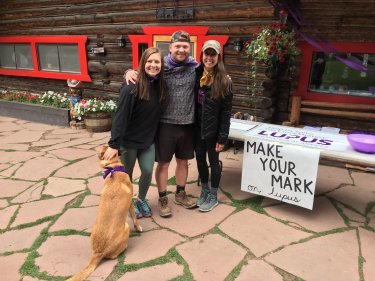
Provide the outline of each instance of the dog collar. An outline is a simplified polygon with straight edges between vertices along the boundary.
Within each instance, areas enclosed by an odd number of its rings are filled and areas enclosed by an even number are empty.
[[[122,172],[127,173],[124,167],[122,166],[115,166],[117,167],[112,168],[114,167],[105,167],[105,169],[103,177],[105,179],[108,175],[109,174],[110,174],[110,178],[112,178],[114,172]]]

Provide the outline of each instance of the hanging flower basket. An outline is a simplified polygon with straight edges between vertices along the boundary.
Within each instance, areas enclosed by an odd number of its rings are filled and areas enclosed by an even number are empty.
[[[268,65],[272,65],[276,63],[282,63],[287,62],[290,57],[295,56],[299,54],[299,50],[297,46],[297,40],[295,32],[288,29],[285,25],[280,23],[276,23],[268,26],[263,27],[260,32],[254,34],[255,38],[251,41],[246,43],[245,48],[245,53],[254,60],[262,62]]]

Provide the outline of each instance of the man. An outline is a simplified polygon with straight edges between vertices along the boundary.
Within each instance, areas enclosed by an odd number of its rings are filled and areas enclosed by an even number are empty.
[[[182,30],[178,30],[172,35],[169,47],[169,54],[164,58],[165,70],[165,77],[168,90],[168,99],[166,107],[161,116],[158,133],[156,137],[156,160],[158,163],[155,175],[159,193],[159,215],[166,218],[172,214],[171,209],[168,205],[167,189],[168,171],[169,166],[174,154],[176,159],[176,169],[175,171],[176,185],[175,203],[186,208],[191,208],[195,207],[195,202],[186,195],[185,188],[188,172],[188,160],[194,158],[194,96],[195,68],[199,65],[190,55],[190,37],[188,33]],[[137,72],[130,70],[125,73],[126,82],[137,80]]]

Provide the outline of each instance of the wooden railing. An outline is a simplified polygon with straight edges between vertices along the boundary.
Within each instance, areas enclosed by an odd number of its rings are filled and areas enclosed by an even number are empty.
[[[361,120],[375,120],[375,105],[357,104],[348,104],[327,102],[313,101],[302,100],[301,97],[295,96],[292,97],[292,101],[290,117],[289,121],[284,122],[283,125],[296,126],[300,125],[301,115],[302,113],[329,117],[334,118],[336,117],[341,118],[346,118],[360,121]],[[368,128],[362,128],[365,130]]]

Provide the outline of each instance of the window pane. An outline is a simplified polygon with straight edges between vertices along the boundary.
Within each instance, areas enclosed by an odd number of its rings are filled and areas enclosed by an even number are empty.
[[[57,45],[53,44],[38,44],[37,46],[40,69],[40,70],[45,71],[55,71],[59,72],[60,69],[59,66],[58,50]]]
[[[28,69],[32,70],[33,68],[33,64],[31,52],[31,48],[30,44],[15,44],[15,52],[17,65],[17,69]]]
[[[60,64],[60,70],[61,72],[80,73],[80,63],[78,51],[78,45],[74,44],[66,44],[62,45],[58,45]]]
[[[375,97],[375,93],[374,89],[375,85],[375,75],[374,71],[375,63],[375,54],[353,53],[337,54],[342,58],[346,58],[368,67],[368,72],[362,72],[352,69],[335,58],[334,54],[328,54],[321,52],[315,52],[313,55],[310,80],[309,86],[309,90],[316,92],[331,94],[341,94],[355,96],[364,96]]]
[[[139,43],[138,46],[138,60],[139,62],[144,51],[148,48],[148,44],[146,43]],[[163,54],[164,56],[164,53]]]
[[[0,67],[3,68],[7,68],[16,69],[16,65],[14,51],[14,44],[0,44]]]
[[[162,55],[164,56],[168,55],[169,51],[169,47],[170,43],[168,42],[162,42],[160,41],[156,43],[156,47],[160,49],[162,51]]]

